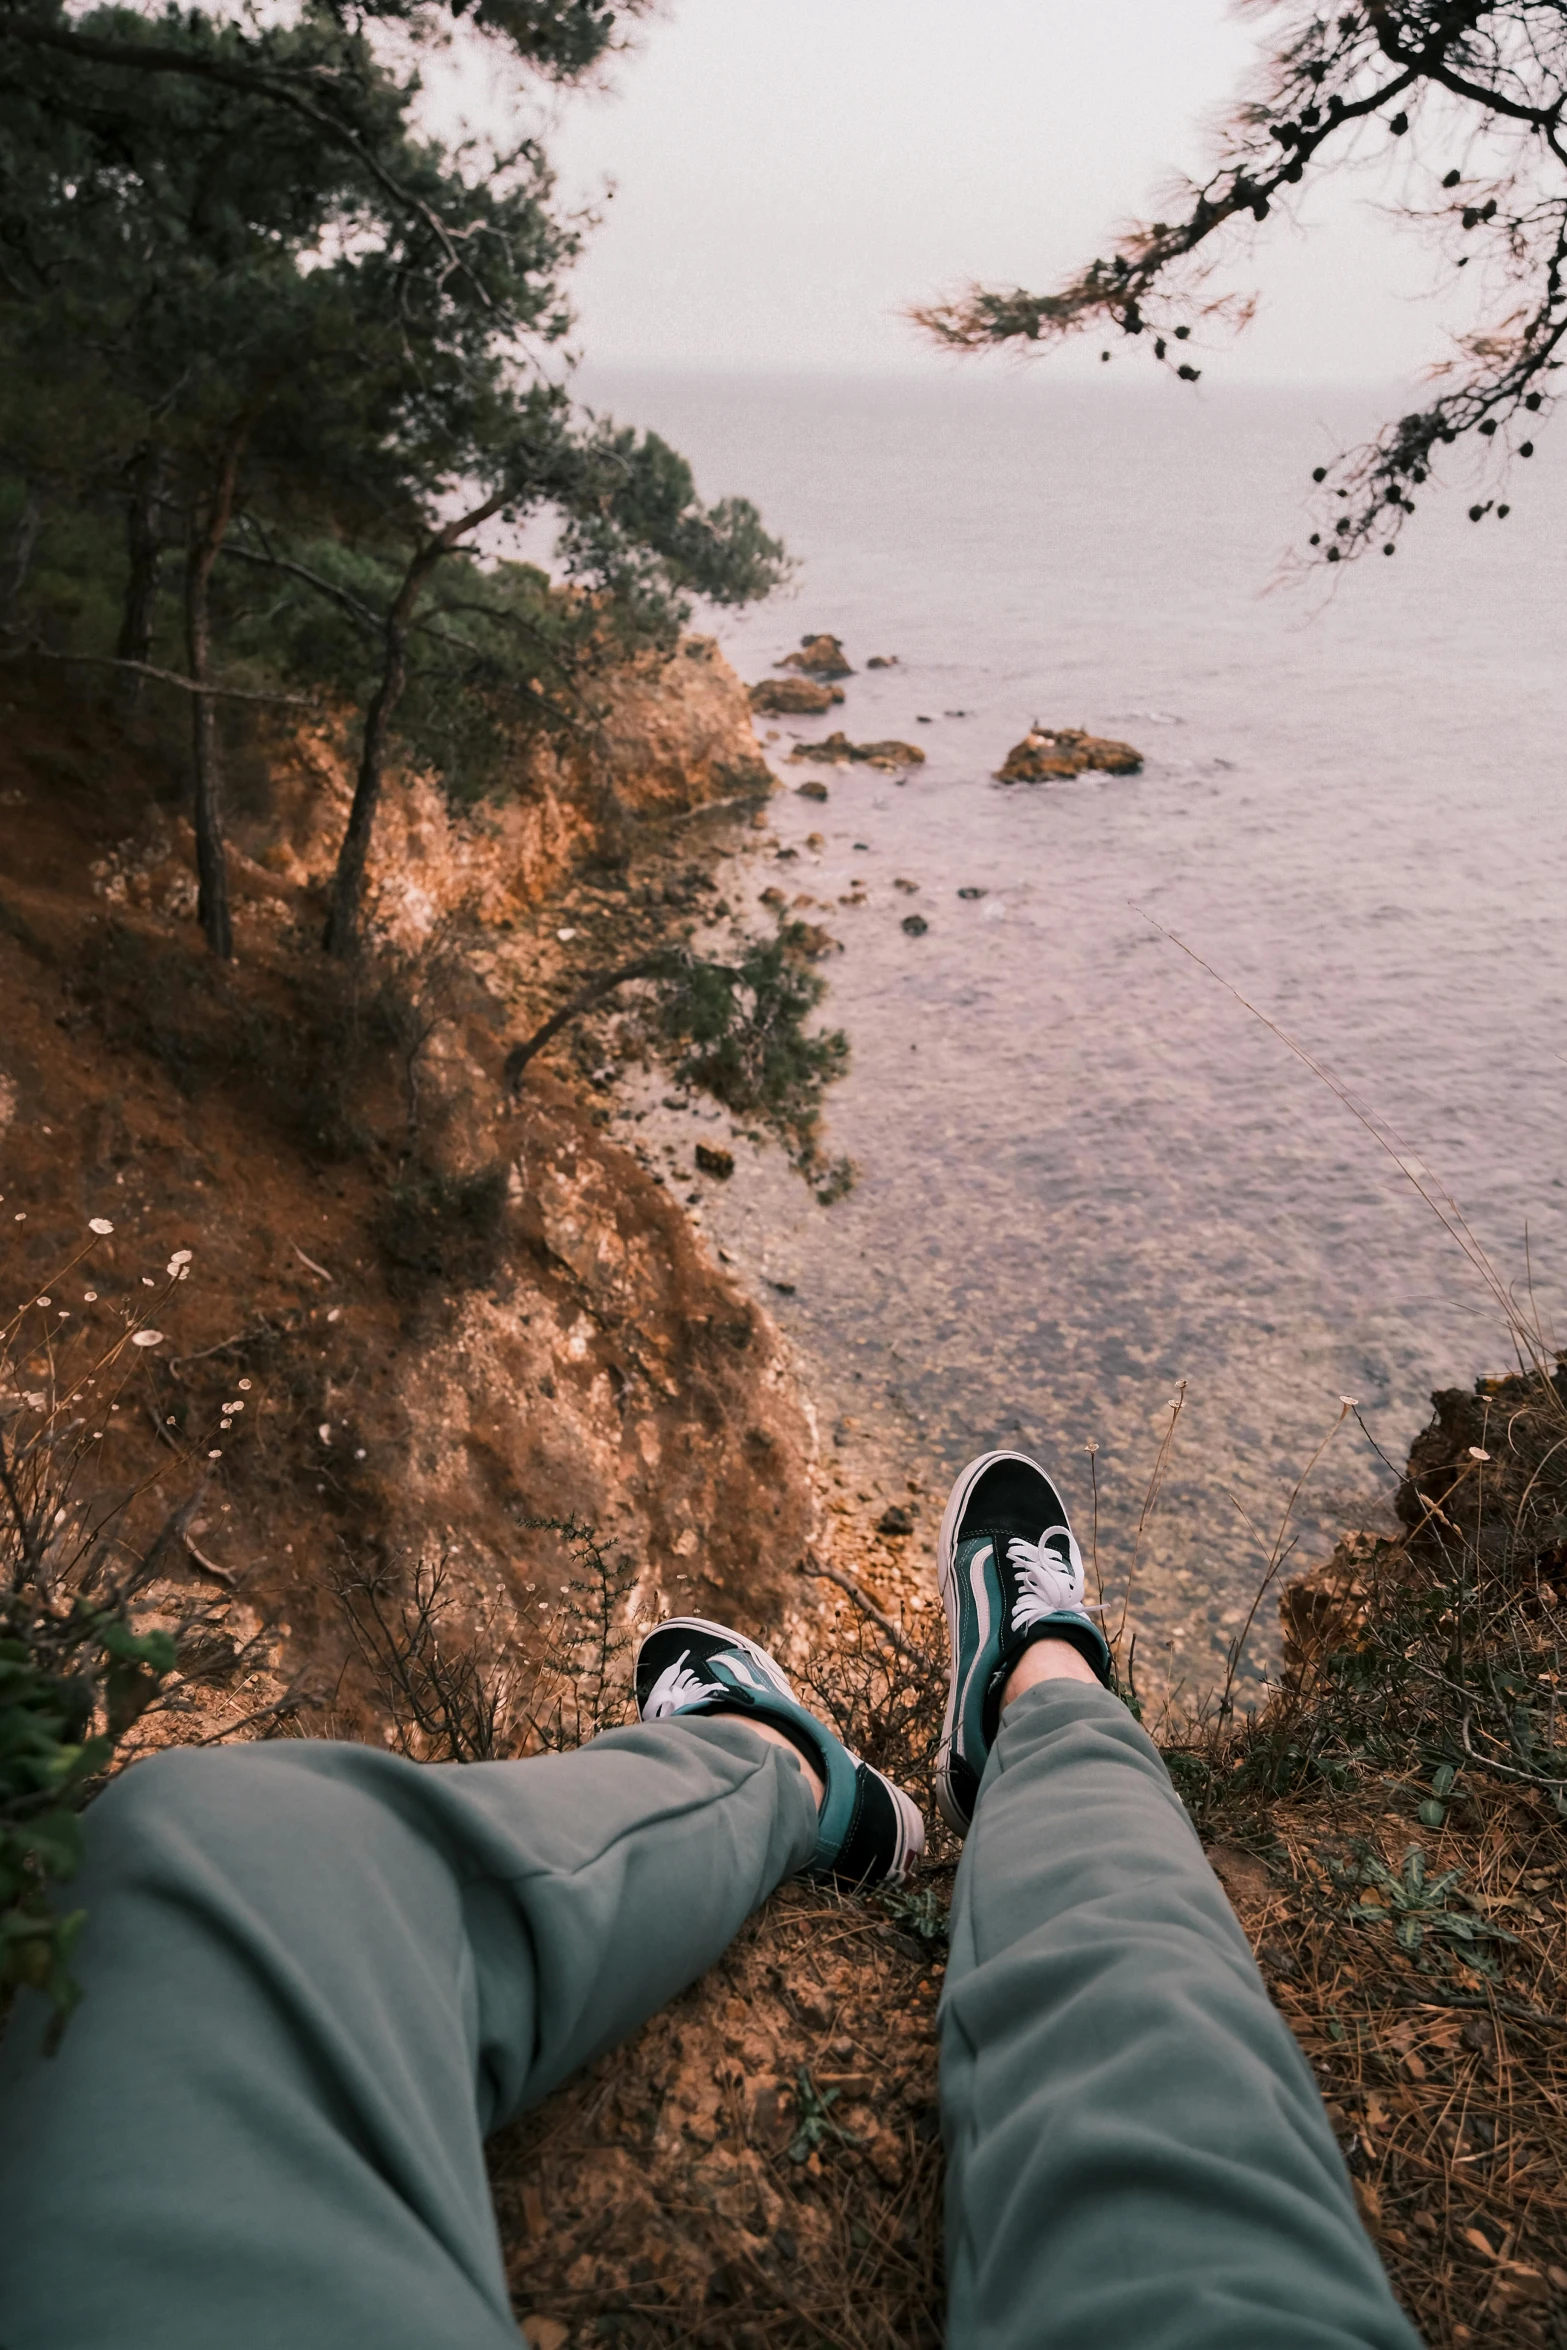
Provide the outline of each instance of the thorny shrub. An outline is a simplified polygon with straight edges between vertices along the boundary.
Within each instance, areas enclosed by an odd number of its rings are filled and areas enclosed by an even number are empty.
[[[526,1518],[521,1529],[555,1536],[566,1549],[571,1569],[548,1613],[541,1652],[530,1662],[521,1645],[515,1612],[484,1592],[467,1590],[457,1559],[448,1551],[385,1570],[351,1563],[336,1579],[336,1595],[397,1750],[415,1760],[466,1763],[569,1750],[628,1719],[635,1566],[605,1551],[593,1528],[575,1519]]]

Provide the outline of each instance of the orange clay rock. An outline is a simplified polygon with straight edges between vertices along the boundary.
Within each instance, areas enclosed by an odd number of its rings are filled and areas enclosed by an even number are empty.
[[[782,716],[816,716],[845,700],[842,688],[801,675],[788,678],[765,680],[751,687],[749,697],[753,713]]]
[[[1080,729],[1048,729],[1037,725],[1009,752],[996,778],[1007,783],[1063,779],[1093,770],[1124,776],[1141,771],[1143,755],[1130,745],[1110,739],[1093,737]]]
[[[790,668],[820,679],[836,679],[854,674],[847,661],[841,643],[835,636],[820,633],[803,637],[799,649],[782,659],[776,666]]]
[[[839,729],[820,742],[798,745],[791,755],[792,760],[811,760],[832,763],[865,763],[882,769],[924,763],[926,753],[917,746],[896,739],[860,744],[852,743]]]

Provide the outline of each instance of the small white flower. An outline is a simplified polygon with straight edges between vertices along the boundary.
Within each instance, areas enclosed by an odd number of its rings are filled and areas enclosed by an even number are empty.
[[[319,1425],[318,1434],[320,1442],[324,1445],[330,1445],[332,1438],[332,1431],[331,1424],[323,1422]]]
[[[208,1451],[207,1457],[212,1460],[220,1459],[222,1456],[221,1448],[214,1448]]]
[[[141,1276],[142,1285],[151,1287],[156,1285],[152,1276]]]
[[[1486,1462],[1490,1460],[1491,1456],[1487,1450],[1477,1446],[1470,1446],[1468,1456],[1478,1462]]]
[[[89,1218],[88,1229],[97,1235],[104,1236],[112,1234],[114,1230],[114,1224],[109,1219],[102,1217]]]
[[[1338,1400],[1346,1410],[1353,1410],[1358,1408],[1359,1399],[1351,1396],[1341,1395]]]
[[[241,1378],[237,1384],[241,1390],[247,1392],[251,1389],[252,1381],[248,1378]]]
[[[220,1421],[220,1431],[225,1432],[229,1431],[232,1427],[232,1421],[226,1418]]]
[[[367,1457],[365,1448],[357,1448],[354,1457],[358,1460],[362,1460]]]
[[[164,1335],[161,1331],[145,1328],[132,1333],[131,1343],[138,1347],[151,1347],[163,1342]]]
[[[89,1289],[84,1292],[84,1302],[89,1303],[96,1302],[98,1295],[96,1291]]]
[[[174,1251],[169,1261],[169,1271],[174,1271],[177,1267],[187,1264],[192,1260],[193,1252],[188,1249]]]
[[[43,1295],[37,1298],[35,1302],[40,1308],[46,1308],[50,1306],[52,1302],[51,1296]]]
[[[29,1391],[24,1395],[23,1400],[28,1409],[35,1411],[41,1411],[45,1409],[47,1404],[47,1398],[45,1393],[41,1391]]]

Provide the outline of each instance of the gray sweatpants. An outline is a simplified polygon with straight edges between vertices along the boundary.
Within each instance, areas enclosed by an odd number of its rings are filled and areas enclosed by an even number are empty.
[[[567,1756],[470,1767],[420,1767],[363,1746],[304,1742],[164,1755],[122,1776],[90,1812],[78,1972],[88,1991],[53,2058],[41,2053],[41,2002],[23,2002],[0,2053],[0,2346],[27,2350],[517,2350],[481,2152],[486,2133],[618,2040],[715,1960],[744,1919],[811,1851],[815,1811],[797,1760],[733,1719],[628,1727]],[[953,2350],[1073,2349],[1409,2350],[1414,2341],[1363,2232],[1321,2101],[1148,1741],[1106,1692],[1061,1680],[1030,1690],[1007,1711],[958,1880],[942,2036]]]

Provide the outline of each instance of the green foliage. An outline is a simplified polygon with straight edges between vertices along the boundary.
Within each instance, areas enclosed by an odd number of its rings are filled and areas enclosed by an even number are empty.
[[[832,2143],[853,2147],[861,2143],[859,2136],[845,2127],[833,2115],[831,2109],[840,2099],[841,2091],[836,2087],[820,2089],[813,2083],[806,2067],[802,2066],[797,2071],[795,2091],[796,2129],[787,2151],[788,2159],[797,2165],[804,2164],[813,2153]]]
[[[109,1770],[116,1743],[156,1695],[161,1678],[175,1667],[175,1641],[167,1632],[136,1633],[120,1607],[97,1605],[77,1593],[63,1607],[25,1586],[0,1598],[0,1997],[24,1984],[45,1994],[62,2023],[79,1994],[70,1974],[70,1954],[85,1913],[59,1911],[54,1895],[75,1873],[82,1855],[77,1812]]]
[[[683,1083],[702,1088],[740,1116],[758,1119],[787,1140],[799,1165],[811,1172],[817,1167],[816,1136],[823,1088],[844,1072],[850,1047],[843,1031],[812,1031],[804,1025],[826,992],[825,982],[802,960],[808,936],[804,924],[790,923],[771,939],[750,941],[734,964],[692,956],[659,989],[653,1019],[654,1033]]]
[[[392,65],[361,20],[308,0],[274,20],[104,6],[70,17],[58,0],[0,0],[0,494],[14,515],[6,634],[51,650],[130,660],[194,679],[313,687],[366,713],[360,787],[338,883],[333,946],[353,945],[368,837],[389,752],[435,767],[461,802],[494,788],[508,756],[531,731],[591,728],[600,713],[595,681],[615,660],[672,647],[695,594],[733,605],[765,593],[784,574],[783,552],[744,500],[702,504],[687,464],[661,441],[577,412],[541,356],[570,326],[562,283],[581,242],[536,140],[486,159],[425,137],[412,120],[418,74]],[[579,0],[480,0],[470,19],[550,78],[571,78],[606,52],[626,11]],[[228,951],[214,737],[196,702],[192,734],[205,927],[219,953]],[[533,567],[490,560],[470,531],[544,510],[560,519],[567,585],[558,592]],[[442,11],[382,0],[414,48],[443,34]]]
[[[1432,1877],[1427,1874],[1423,1849],[1413,1844],[1407,1849],[1402,1870],[1395,1872],[1369,1847],[1363,1847],[1355,1863],[1332,1869],[1339,1884],[1362,1893],[1349,1914],[1357,1923],[1391,1925],[1399,1948],[1412,1952],[1420,1949],[1428,1933],[1456,1945],[1464,1963],[1479,1974],[1496,1974],[1496,1960],[1485,1946],[1491,1942],[1516,1943],[1518,1938],[1478,1914],[1450,1907],[1447,1897],[1467,1873],[1459,1866]]]

